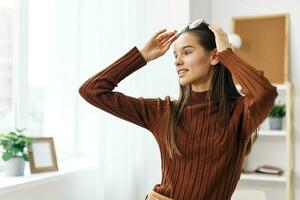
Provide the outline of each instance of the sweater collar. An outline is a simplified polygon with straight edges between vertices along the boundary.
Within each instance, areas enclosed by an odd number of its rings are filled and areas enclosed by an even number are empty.
[[[198,104],[207,103],[208,101],[209,93],[208,89],[207,91],[202,91],[200,92],[191,90],[190,93],[190,95],[189,100],[190,104]]]

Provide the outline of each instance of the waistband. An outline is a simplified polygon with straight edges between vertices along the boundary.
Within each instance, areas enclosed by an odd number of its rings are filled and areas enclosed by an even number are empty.
[[[161,194],[153,190],[151,190],[148,194],[146,200],[174,200]]]

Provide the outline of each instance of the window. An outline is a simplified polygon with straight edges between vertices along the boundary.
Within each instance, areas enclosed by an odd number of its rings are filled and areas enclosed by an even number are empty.
[[[5,131],[11,129],[14,123],[13,100],[13,57],[14,43],[13,39],[14,23],[14,6],[13,2],[8,2],[2,1],[0,4],[0,73],[0,117],[0,131]],[[2,167],[2,158],[0,164],[0,170]]]
[[[8,128],[13,126],[13,77],[12,79],[13,73],[13,19],[14,21],[13,14],[13,8],[12,6],[0,4],[0,72],[1,70],[0,77],[0,122],[1,120],[0,127],[1,130],[7,130]]]
[[[76,143],[76,119],[77,121],[76,102],[78,97],[77,80],[77,71],[78,60],[74,59],[78,57],[79,43],[79,37],[73,32],[79,31],[79,23],[77,19],[79,14],[76,9],[68,11],[62,10],[58,21],[57,14],[59,9],[62,5],[52,0],[35,0],[25,1],[3,0],[0,4],[0,105],[0,132],[7,131],[17,128],[26,128],[28,134],[36,136],[52,136],[54,139],[56,152],[58,159],[64,159],[78,154]],[[69,19],[69,15],[72,16],[73,21],[65,21],[69,25],[62,29],[61,19],[63,21],[64,17]],[[65,12],[71,12],[67,16]],[[0,169],[2,159],[0,159]]]
[[[58,159],[66,158],[71,156],[78,155],[76,143],[77,131],[77,113],[76,102],[78,94],[77,84],[78,74],[77,66],[79,62],[78,58],[79,46],[79,13],[78,9],[70,9],[68,4],[59,1],[47,0],[30,0],[28,7],[28,50],[27,54],[28,58],[28,65],[25,78],[26,84],[26,115],[24,119],[30,133],[37,135],[50,136],[54,137],[55,148],[57,153]]]

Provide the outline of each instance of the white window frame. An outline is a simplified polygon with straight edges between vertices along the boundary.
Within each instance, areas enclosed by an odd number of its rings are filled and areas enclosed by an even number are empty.
[[[26,94],[28,90],[28,75],[27,77],[28,69],[28,0],[15,0],[16,7],[15,32],[14,39],[15,43],[14,48],[14,53],[13,84],[13,109],[15,117],[15,128],[24,128],[26,125],[26,114],[27,102]]]
[[[14,26],[13,37],[13,66],[12,73],[13,81],[12,86],[13,84],[12,91],[13,101],[12,103],[14,119],[13,124],[15,128],[24,128],[26,124],[26,114],[27,102],[26,94],[28,90],[28,78],[27,74],[28,68],[28,50],[27,52],[28,46],[28,0],[8,0],[13,2],[14,6],[14,16],[15,18],[13,28]],[[1,157],[0,168],[0,172],[4,168],[1,164],[3,162]],[[7,0],[2,2],[8,2]]]

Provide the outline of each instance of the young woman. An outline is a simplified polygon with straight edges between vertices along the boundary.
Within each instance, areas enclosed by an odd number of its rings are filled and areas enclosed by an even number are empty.
[[[276,89],[266,78],[262,71],[258,70],[241,59],[232,51],[226,33],[216,26],[207,24],[204,20],[199,19],[186,27],[180,32],[168,32],[164,29],[154,34],[141,50],[134,47],[108,67],[88,79],[79,89],[80,95],[88,102],[104,111],[149,130],[155,138],[160,148],[161,158],[162,179],[160,183],[155,185],[145,198],[149,200],[230,200],[241,174],[243,158],[250,152],[251,147],[257,136],[257,129],[267,116],[278,94]],[[113,90],[119,82],[151,61],[164,55],[172,43],[174,43],[175,68],[178,74],[180,94],[178,100],[171,100],[168,95],[164,99],[158,98],[135,98]],[[238,92],[233,81],[232,74],[240,85],[242,95]]]

